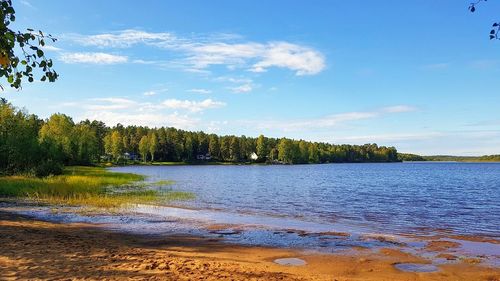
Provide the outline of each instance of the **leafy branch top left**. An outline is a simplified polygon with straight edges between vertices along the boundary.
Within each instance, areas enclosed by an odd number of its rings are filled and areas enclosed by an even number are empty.
[[[22,88],[22,81],[34,82],[34,70],[38,69],[40,73],[39,79],[42,81],[55,82],[59,75],[53,68],[53,63],[52,59],[48,59],[42,49],[45,45],[46,41],[55,42],[57,39],[50,34],[44,34],[41,30],[35,31],[34,29],[28,28],[26,32],[14,31],[9,28],[10,24],[16,20],[15,11],[12,5],[12,0],[1,0],[0,9],[0,78],[5,77],[9,85],[16,89]],[[0,84],[0,89],[4,89]]]

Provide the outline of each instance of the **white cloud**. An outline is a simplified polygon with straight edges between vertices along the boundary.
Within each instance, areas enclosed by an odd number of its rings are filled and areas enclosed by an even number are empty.
[[[126,48],[139,43],[156,45],[172,41],[176,41],[176,37],[169,33],[150,33],[138,30],[128,29],[130,30],[124,30],[119,32],[102,34],[85,36],[79,35],[70,35],[69,37],[81,44],[87,46],[107,47]]]
[[[128,58],[125,56],[115,55],[104,53],[96,52],[98,53],[88,52],[81,52],[79,53],[64,53],[60,56],[60,60],[66,63],[74,63],[97,64],[113,64],[124,63],[128,61]]]
[[[207,89],[197,88],[193,88],[195,89],[186,90],[189,92],[201,94],[208,94],[212,93],[212,91]]]
[[[296,71],[296,75],[312,75],[321,72],[325,67],[325,63],[322,54],[310,48],[284,42],[278,42],[274,43],[271,43],[266,46],[266,50],[263,54],[261,60],[253,65],[251,71],[258,72],[263,72],[270,67],[278,67],[287,68]]]
[[[113,126],[119,123],[125,125],[135,125],[155,127],[167,126],[186,129],[193,129],[199,123],[199,119],[191,117],[187,115],[181,115],[175,112],[170,114],[154,113],[141,113],[133,112],[127,113],[123,112],[101,111],[87,112],[79,119],[101,120],[109,126]]]
[[[456,155],[473,156],[500,153],[499,147],[500,131],[496,130],[487,131],[477,130],[451,131],[430,131],[411,133],[404,133],[354,136],[340,136],[331,138],[327,141],[333,141],[337,143],[352,143],[356,144],[371,143],[375,142],[381,144],[395,146],[401,152],[405,152],[414,153],[422,155]]]
[[[474,68],[483,70],[487,69],[491,69],[496,67],[500,64],[500,60],[492,59],[483,59],[479,60],[475,60],[470,63],[470,65]]]
[[[228,88],[234,93],[247,93],[252,91],[253,89],[253,88],[252,84],[248,83],[249,84],[244,84],[239,86],[233,87]]]
[[[142,94],[145,96],[152,96],[157,95],[157,92],[153,91],[147,91]]]
[[[212,80],[218,82],[226,82],[232,84],[232,85],[225,88],[229,89],[231,92],[236,93],[246,93],[250,92],[255,88],[255,84],[254,84],[252,79],[239,77],[235,78],[236,77],[224,76],[219,76]],[[239,84],[240,85],[232,86],[235,84]]]
[[[205,110],[205,109],[218,108],[225,106],[226,104],[222,102],[216,101],[211,100],[213,99],[206,99],[202,101],[179,100],[177,99],[169,99],[162,102],[160,106],[171,109],[182,109],[187,110],[193,112],[199,112]]]
[[[97,110],[108,110],[129,109],[135,107],[138,103],[132,100],[123,98],[97,98],[89,100],[93,103],[88,104],[84,104],[82,105],[85,109],[94,111]]]
[[[445,69],[449,67],[450,65],[450,63],[434,63],[432,64],[428,64],[423,66],[424,69],[436,70]]]
[[[204,44],[192,47],[187,51],[192,55],[185,60],[195,69],[203,69],[213,65],[228,65],[232,69],[239,67],[244,67],[253,72],[264,72],[271,67],[286,68],[295,71],[296,75],[312,75],[321,72],[325,67],[325,61],[323,55],[319,52],[311,48],[286,42],[279,42],[259,43],[250,42],[237,44],[221,43]]]
[[[36,9],[31,3],[26,0],[21,0],[20,3],[30,8],[35,9]]]
[[[141,94],[144,96],[154,96],[167,91],[169,90],[166,88],[160,88],[158,89],[146,91]]]
[[[381,111],[389,113],[394,113],[409,112],[416,111],[417,109],[416,107],[405,105],[395,105],[397,106],[393,106],[382,108],[382,110]]]
[[[172,99],[167,99],[159,103],[154,104],[147,102],[140,102],[126,98],[112,97],[108,97],[104,98],[94,98],[79,102],[69,102],[61,103],[60,106],[69,107],[78,107],[90,111],[105,111],[122,110],[142,112],[155,112],[167,109],[178,110],[184,110],[193,113],[198,113],[208,109],[213,109],[223,107],[227,104],[226,103],[209,99],[199,101]]]
[[[220,76],[213,79],[213,80],[217,82],[222,82],[239,83],[252,83],[253,81],[252,79],[246,78],[238,78],[227,76]]]
[[[427,140],[436,138],[444,136],[444,133],[434,132],[428,132],[424,133],[406,133],[394,134],[372,135],[350,136],[336,137],[332,140],[338,143],[353,143],[357,144],[372,143],[374,142],[379,143],[384,143],[398,141],[406,141]]]
[[[187,37],[183,38],[167,32],[154,33],[137,30],[130,29],[117,32],[93,35],[69,35],[73,40],[83,45],[104,48],[124,48],[139,44],[157,47],[182,54],[181,58],[172,64],[180,66],[189,71],[203,72],[212,65],[225,65],[231,70],[242,68],[255,72],[263,72],[272,67],[291,69],[298,75],[313,75],[322,71],[325,67],[325,60],[323,55],[313,48],[288,42],[234,42],[237,40],[241,41],[241,37],[228,36]],[[151,63],[145,60],[137,59],[132,62],[141,63]]]
[[[284,132],[295,132],[312,130],[317,129],[328,129],[344,125],[354,121],[378,118],[384,115],[389,114],[401,113],[416,110],[414,107],[402,105],[386,107],[371,111],[349,112],[329,115],[317,118],[313,118],[298,120],[285,120],[251,121],[244,122],[249,126],[258,128],[263,130],[267,130],[271,129],[276,130],[280,130]]]
[[[62,51],[62,49],[51,45],[45,45],[45,46],[41,48],[45,51],[53,51],[55,52]]]
[[[83,113],[81,114],[79,119],[101,120],[109,125],[115,125],[119,123],[126,125],[163,126],[171,126],[184,129],[199,129],[200,121],[199,114],[205,110],[219,108],[225,106],[225,103],[208,99],[197,101],[172,99],[168,99],[158,103],[142,102],[126,98],[118,97],[106,97],[104,98],[96,98],[79,101],[61,103],[57,107],[72,107],[81,109]]]

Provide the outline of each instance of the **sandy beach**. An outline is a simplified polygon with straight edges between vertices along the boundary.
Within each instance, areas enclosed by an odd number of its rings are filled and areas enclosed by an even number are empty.
[[[85,224],[62,224],[46,222],[5,212],[0,213],[0,280],[121,280],[125,279],[142,280],[389,280],[500,280],[500,270],[496,268],[486,267],[465,261],[454,264],[441,265],[438,272],[426,273],[403,272],[395,268],[394,264],[407,262],[418,263],[429,263],[421,258],[392,249],[382,249],[376,253],[362,249],[354,249],[347,254],[331,255],[287,249],[240,246],[225,243],[221,240],[187,236],[174,236],[158,237],[134,235],[107,231],[97,225]],[[274,263],[275,259],[290,257],[300,258],[308,263],[302,266],[287,266]]]

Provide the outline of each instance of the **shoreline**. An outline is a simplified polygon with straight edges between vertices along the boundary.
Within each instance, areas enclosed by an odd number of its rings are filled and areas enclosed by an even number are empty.
[[[0,211],[0,242],[3,246],[0,253],[0,279],[9,280],[17,278],[26,279],[74,278],[81,279],[121,279],[126,278],[162,280],[190,280],[194,279],[213,280],[371,280],[500,280],[500,269],[477,264],[472,261],[463,260],[456,263],[438,265],[440,271],[427,273],[404,272],[395,268],[395,264],[406,263],[429,264],[429,260],[397,249],[389,248],[382,248],[376,252],[361,248],[354,248],[334,254],[328,254],[311,250],[240,245],[226,242],[222,239],[218,238],[189,235],[143,235],[112,231],[105,228],[101,225],[86,223],[57,223],[44,221],[27,216],[4,211]],[[285,266],[277,264],[273,261],[280,258],[300,258],[308,264],[302,266]],[[440,250],[447,245],[435,245]]]
[[[97,167],[108,168],[134,166],[272,166],[291,165],[295,166],[306,165],[317,165],[340,164],[383,164],[406,163],[500,163],[500,160],[421,160],[415,161],[402,160],[398,161],[391,161],[357,162],[335,162],[313,163],[296,163],[292,164],[284,163],[251,162],[228,162],[210,161],[188,162],[178,161],[180,162],[135,162],[123,164],[105,163],[101,163],[94,165]]]

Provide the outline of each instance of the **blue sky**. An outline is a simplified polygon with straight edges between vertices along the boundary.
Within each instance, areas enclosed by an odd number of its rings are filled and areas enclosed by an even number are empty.
[[[170,126],[185,129],[237,135],[283,137],[338,143],[394,145],[399,151],[426,154],[478,155],[500,153],[500,92],[498,84],[500,71],[500,42],[487,40],[491,23],[500,18],[500,1],[483,3],[473,15],[467,11],[468,1],[447,0],[395,1],[90,1],[54,1],[14,0],[17,16],[16,29],[33,27],[52,34],[60,40],[46,49],[60,75],[58,82],[25,84],[21,91],[8,90],[2,94],[15,104],[44,118],[55,112],[67,113],[77,121],[87,118],[101,120],[112,126],[119,122],[125,125]]]

